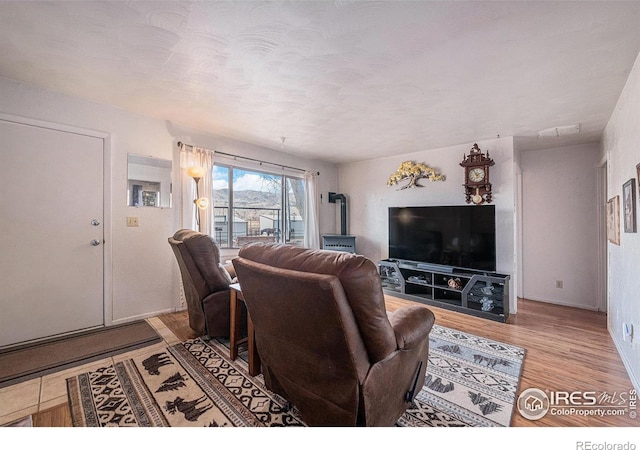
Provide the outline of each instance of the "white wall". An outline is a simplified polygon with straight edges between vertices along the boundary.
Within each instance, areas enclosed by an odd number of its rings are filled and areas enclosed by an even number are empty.
[[[275,151],[202,132],[198,132],[163,121],[123,111],[110,106],[89,101],[0,77],[0,112],[13,115],[110,133],[111,147],[111,203],[110,212],[112,226],[105,245],[110,246],[112,258],[111,278],[112,310],[106,319],[107,323],[117,323],[179,308],[179,271],[167,239],[180,227],[180,192],[174,189],[174,207],[170,209],[162,208],[136,208],[126,206],[127,192],[127,153],[134,153],[174,160],[174,186],[177,187],[179,164],[177,142],[181,140],[186,143],[302,168],[320,170],[320,191],[336,190],[337,184],[337,170],[335,166],[297,158]],[[323,206],[321,213],[321,233],[335,233],[333,211]],[[126,228],[126,216],[139,216],[139,228]]]
[[[459,165],[474,143],[467,144],[339,165],[339,192],[347,196],[348,211],[347,232],[356,236],[356,251],[375,261],[386,258],[388,254],[388,207],[396,206],[466,205],[463,186],[465,170]],[[515,291],[517,280],[515,265],[515,168],[513,138],[503,138],[477,142],[483,152],[488,151],[496,163],[490,169],[490,180],[493,186],[494,198],[492,203],[496,206],[497,272],[510,275],[510,312],[516,312]],[[447,177],[444,182],[420,181],[425,187],[400,190],[398,186],[386,186],[387,180],[404,160],[424,163]],[[340,206],[337,202],[334,206],[338,217]]]
[[[622,210],[620,220],[620,246],[608,242],[608,314],[609,330],[619,350],[636,388],[640,390],[640,233],[624,233]],[[622,206],[622,185],[632,178],[636,178],[636,187],[639,180],[637,180],[636,165],[640,163],[640,54],[603,134],[602,147],[608,161],[608,179],[607,199],[618,195]],[[624,339],[622,328],[624,322],[633,324],[635,332],[635,343]],[[638,192],[636,192],[636,211],[639,212]]]
[[[522,185],[523,189],[523,246],[521,258],[523,265],[522,291],[524,298],[595,310],[598,304],[597,292],[598,240],[597,167],[600,160],[600,145],[595,143],[584,145],[521,152]],[[562,281],[563,288],[556,288],[556,281]]]

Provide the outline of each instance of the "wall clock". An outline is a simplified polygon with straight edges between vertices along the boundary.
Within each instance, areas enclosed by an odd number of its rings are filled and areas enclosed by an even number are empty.
[[[489,167],[495,164],[489,156],[488,150],[485,156],[479,148],[477,144],[474,144],[468,155],[463,155],[463,161],[459,164],[464,168],[465,174],[465,180],[464,184],[466,203],[472,203],[479,205],[485,202],[491,203],[492,199],[492,186],[489,180]]]

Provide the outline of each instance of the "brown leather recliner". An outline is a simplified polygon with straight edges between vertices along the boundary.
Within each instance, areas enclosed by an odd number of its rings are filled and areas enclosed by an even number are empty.
[[[187,306],[190,327],[201,336],[206,335],[213,337],[229,337],[230,323],[230,285],[235,274],[232,265],[225,267],[220,264],[220,254],[218,246],[211,236],[188,229],[181,229],[168,239],[176,257],[180,269]]]
[[[375,264],[363,256],[334,251],[306,249],[290,245],[253,243],[244,246],[233,262],[255,331],[255,341],[263,366],[263,374],[267,388],[287,399],[301,412],[303,420],[309,425],[326,426],[393,426],[409,405],[414,396],[423,386],[428,356],[429,334],[435,319],[432,312],[423,306],[406,306],[387,316],[380,278]]]

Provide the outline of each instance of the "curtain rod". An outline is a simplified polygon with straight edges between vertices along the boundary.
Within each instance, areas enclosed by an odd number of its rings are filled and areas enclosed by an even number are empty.
[[[278,167],[290,169],[303,172],[307,170],[299,168],[280,164],[260,160],[248,157],[240,156],[227,153],[215,150],[211,151],[215,154],[218,154],[234,158],[235,159],[237,158],[259,163],[262,164],[267,164],[272,165]],[[184,146],[193,148],[193,145],[185,144],[180,141],[177,143],[178,147]],[[317,175],[320,175],[320,172],[318,170]]]

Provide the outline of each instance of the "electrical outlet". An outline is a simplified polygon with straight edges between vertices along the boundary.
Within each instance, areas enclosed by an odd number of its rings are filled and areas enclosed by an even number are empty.
[[[127,217],[127,227],[138,227],[139,225],[138,221],[138,217]]]
[[[563,281],[561,280],[556,280],[556,288],[562,289],[563,287]]]

